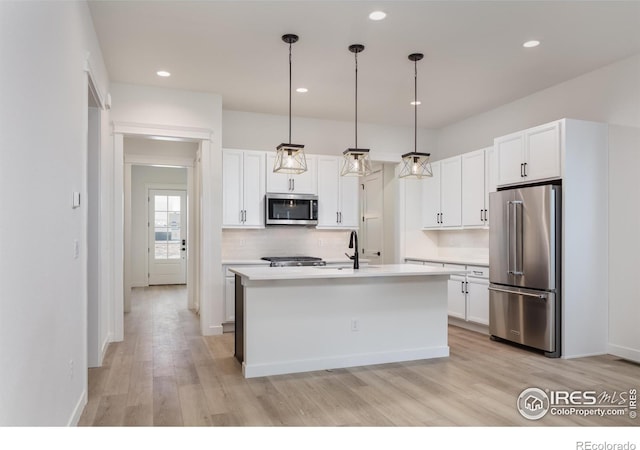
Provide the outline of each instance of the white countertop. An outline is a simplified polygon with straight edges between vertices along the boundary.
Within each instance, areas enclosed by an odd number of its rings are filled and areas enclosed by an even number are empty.
[[[232,259],[222,260],[222,265],[269,265],[271,262],[259,259],[240,259],[236,260]],[[325,263],[330,264],[342,264],[349,265],[354,263],[345,257],[339,258],[322,258]],[[370,260],[363,258],[359,260],[363,264],[368,263]]]
[[[416,261],[435,262],[449,264],[469,265],[489,267],[489,263],[488,258],[472,258],[450,257],[419,257],[405,256],[405,259],[416,260]]]
[[[391,265],[378,265],[362,266],[358,271],[351,268],[336,268],[324,266],[284,267],[241,267],[231,268],[230,271],[246,278],[251,281],[317,279],[392,277],[442,275],[464,275],[467,271],[408,264],[393,264]]]

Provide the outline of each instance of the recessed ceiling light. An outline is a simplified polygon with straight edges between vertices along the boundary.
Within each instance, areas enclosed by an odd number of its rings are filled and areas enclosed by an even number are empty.
[[[412,106],[421,105],[421,101],[411,101],[410,103]]]
[[[163,77],[169,77],[171,75],[170,72],[164,70],[160,70],[156,72],[158,76]]]
[[[296,92],[301,93],[307,93],[309,89],[302,87],[296,89]]]
[[[531,48],[536,47],[539,45],[540,45],[540,41],[535,40],[531,40],[524,43],[523,42],[523,47],[527,48]]]
[[[383,20],[386,16],[386,13],[382,11],[374,11],[369,14],[369,19],[375,21]]]

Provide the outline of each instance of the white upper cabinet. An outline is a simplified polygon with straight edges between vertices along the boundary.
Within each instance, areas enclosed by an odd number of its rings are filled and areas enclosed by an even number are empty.
[[[342,157],[319,156],[316,158],[317,168],[318,217],[318,228],[359,228],[359,178],[350,176],[340,176]]]
[[[460,227],[462,223],[462,159],[460,155],[442,160],[432,164],[433,177],[423,179],[423,228],[433,229],[437,228]]]
[[[550,123],[494,139],[494,143],[497,159],[497,185],[519,184],[562,177],[561,160],[561,144],[560,133],[561,121]]]
[[[494,162],[494,151],[492,147],[467,153],[462,155],[462,225],[466,227],[486,227],[488,224],[488,209],[489,205],[488,200],[488,193],[496,190],[495,182],[492,177],[495,173],[493,166]]]
[[[223,227],[232,228],[264,228],[264,207],[265,185],[264,175],[265,171],[265,152],[223,149],[222,155],[223,175]]]
[[[317,194],[316,171],[315,169],[316,157],[312,155],[305,155],[307,164],[307,171],[299,174],[274,173],[273,170],[276,158],[276,154],[271,152],[267,154],[266,173],[267,193],[289,193],[312,194]]]

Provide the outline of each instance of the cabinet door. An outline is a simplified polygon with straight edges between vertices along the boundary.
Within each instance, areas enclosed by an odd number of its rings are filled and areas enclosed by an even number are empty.
[[[339,222],[339,158],[331,157],[318,157],[317,161],[318,185],[318,227],[339,227]]]
[[[523,133],[519,132],[514,134],[494,139],[494,147],[497,154],[497,184],[500,185],[519,183],[523,181],[522,165],[524,162],[524,138]]]
[[[275,153],[270,153],[267,155],[266,168],[266,191],[269,193],[291,193],[293,184],[291,180],[292,175],[284,173],[276,173],[272,171],[275,164],[276,157]]]
[[[265,213],[264,208],[265,184],[264,180],[265,168],[265,152],[246,151],[244,154],[243,175],[244,207],[245,214],[243,226],[260,227],[264,225],[264,217]]]
[[[223,184],[223,226],[238,226],[242,225],[243,196],[243,151],[229,150],[224,149],[222,155],[222,160],[223,172],[222,176]]]
[[[360,180],[358,177],[348,176],[339,176],[340,187],[339,198],[340,226],[346,228],[358,228],[360,224],[359,193],[360,185]]]
[[[483,226],[485,222],[484,220],[485,196],[485,150],[479,150],[462,155],[462,224],[465,226]]]
[[[460,156],[440,161],[441,181],[441,225],[444,227],[458,227],[462,225],[462,160]]]
[[[225,277],[225,288],[224,292],[225,308],[225,322],[231,322],[235,321],[235,276],[230,277]]]
[[[489,300],[488,281],[469,278],[467,286],[468,294],[467,298],[468,306],[468,315],[467,320],[481,324],[489,325]]]
[[[291,175],[293,192],[303,194],[317,194],[316,167],[316,158],[311,155],[306,155],[307,171],[300,174]]]
[[[526,151],[526,157],[525,161],[526,165],[525,172],[527,181],[532,181],[544,179],[557,178],[561,176],[560,128],[560,122],[553,122],[553,123],[540,126],[525,131]]]
[[[484,214],[485,222],[485,226],[489,226],[489,194],[497,191],[497,161],[495,149],[494,147],[485,148],[485,216]]]
[[[422,184],[422,220],[423,228],[440,228],[440,201],[441,169],[440,162],[434,162],[432,165],[432,170],[433,176],[425,178],[420,181]]]
[[[454,317],[464,320],[466,320],[466,294],[465,277],[455,276],[451,276],[448,282],[448,315]]]

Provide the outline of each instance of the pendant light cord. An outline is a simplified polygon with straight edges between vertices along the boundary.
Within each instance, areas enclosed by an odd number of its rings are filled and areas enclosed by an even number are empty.
[[[358,139],[357,141],[358,135],[357,131],[358,119],[358,67],[357,52],[354,53],[355,57],[355,147],[357,150],[358,146]]]
[[[417,103],[417,61],[414,61],[414,152],[417,152],[417,108],[418,104]]]
[[[291,144],[291,126],[292,120],[291,121],[292,98],[292,43],[289,43],[289,139],[288,143]]]

